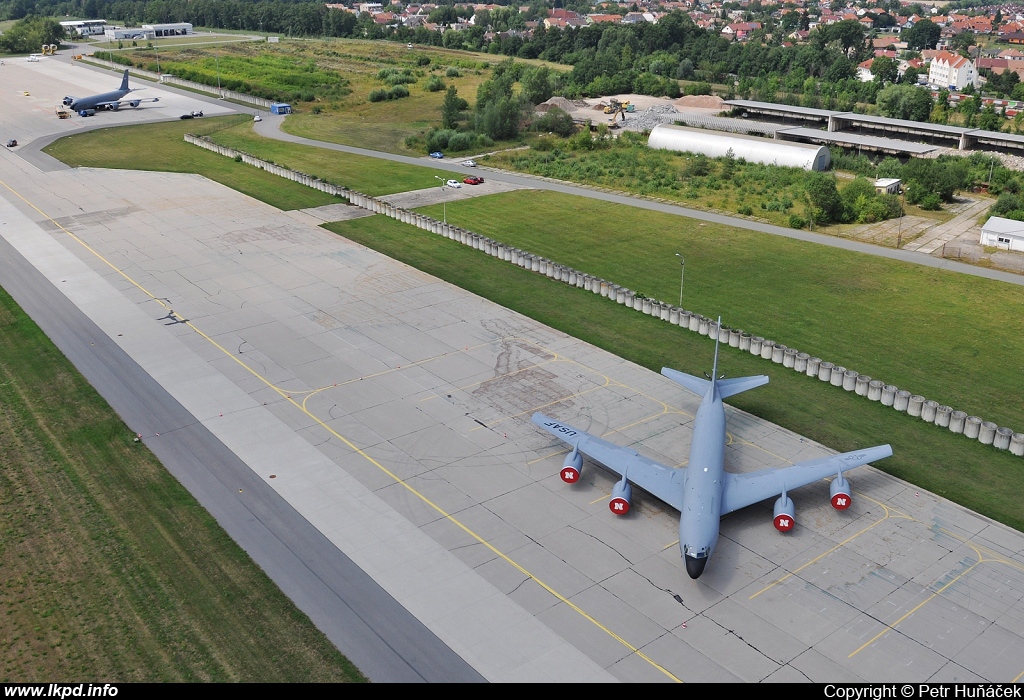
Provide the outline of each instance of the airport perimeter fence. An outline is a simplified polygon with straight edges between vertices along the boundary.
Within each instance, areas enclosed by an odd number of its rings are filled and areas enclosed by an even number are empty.
[[[187,133],[183,136],[186,142],[234,159],[238,159],[244,163],[264,170],[278,176],[291,180],[334,196],[340,196],[350,200],[350,191],[345,188],[327,182],[317,177],[296,171],[256,157],[247,153],[216,144],[206,138]]]
[[[818,380],[943,428],[1018,456],[1024,456],[1024,434],[902,389],[858,372],[739,329],[732,329],[698,313],[637,294],[629,289],[473,232],[391,204],[382,199],[363,194],[214,143],[201,137],[186,133],[187,142],[258,167],[280,176],[346,199],[353,205],[459,242],[485,254],[589,292],[684,329],[717,339],[725,344]]]

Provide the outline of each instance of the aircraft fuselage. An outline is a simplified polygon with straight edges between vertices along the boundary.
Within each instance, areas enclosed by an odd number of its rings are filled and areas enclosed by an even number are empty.
[[[722,400],[716,387],[712,385],[702,400],[694,421],[694,426],[683,496],[683,507],[680,514],[679,537],[680,549],[688,575],[695,580],[700,576],[714,550],[719,533],[722,504],[725,434],[725,415]]]
[[[98,106],[119,101],[130,91],[115,90],[110,92],[79,99],[72,101],[69,106],[74,111],[103,108]]]

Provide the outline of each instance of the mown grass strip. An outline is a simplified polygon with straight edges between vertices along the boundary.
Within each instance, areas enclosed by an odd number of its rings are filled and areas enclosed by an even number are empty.
[[[185,143],[183,137],[186,132],[206,135],[234,125],[245,124],[251,129],[251,118],[243,114],[227,117],[216,117],[96,130],[64,137],[45,148],[44,152],[71,166],[186,173],[196,173],[283,210],[310,208],[340,202],[337,198],[297,183],[289,181],[253,167]]]
[[[730,376],[766,373],[772,377],[770,385],[729,400],[736,406],[841,451],[889,442],[896,453],[877,467],[1021,530],[1024,520],[1016,506],[1016,495],[1024,485],[1024,472],[1020,459],[828,385],[731,348],[724,348],[720,367]],[[710,340],[602,299],[597,295],[557,283],[448,240],[380,216],[326,225],[327,229],[655,371],[666,365],[697,375],[709,369],[713,347]],[[694,307],[714,298],[726,321],[739,316],[748,297],[730,298],[725,281],[694,283]],[[589,248],[583,236],[570,242],[557,237],[547,243],[562,263],[577,264],[577,258],[593,263],[578,268],[590,271],[604,255]],[[504,219],[510,229],[528,229],[532,211],[549,211],[548,202],[535,202],[532,207],[519,200],[519,221],[509,210],[490,201],[495,219]],[[591,222],[579,208],[551,215],[578,234]],[[658,278],[635,255],[625,255],[617,261],[634,272],[638,280]],[[473,223],[474,229],[485,233],[491,226],[483,225],[476,210],[471,218],[462,209],[455,219]],[[811,329],[821,323],[819,314],[792,328]],[[652,296],[661,291],[663,299],[672,297],[655,286],[637,286]],[[753,310],[770,308],[770,300],[757,299]],[[679,267],[668,265],[678,286]],[[482,200],[461,204],[487,208]],[[552,235],[549,227],[530,236]],[[624,272],[609,260],[608,269]],[[542,193],[530,192],[521,195],[538,198]],[[760,319],[747,310],[749,320]],[[778,329],[790,328],[775,320]],[[729,244],[742,249],[741,241]],[[447,215],[452,222],[452,204]]]
[[[5,292],[0,290],[0,513],[0,585],[4,609],[0,621],[0,678],[12,682],[84,679],[92,681],[360,681],[365,679],[282,593],[141,443],[135,443],[129,429]]]
[[[447,203],[447,221],[671,303],[678,303],[681,272],[677,251],[685,260],[684,306],[708,316],[722,315],[724,324],[745,330],[1015,429],[1024,432],[1024,415],[1020,398],[1024,390],[1024,287],[740,229],[550,192],[525,190]],[[440,220],[443,207],[433,205],[422,211]]]

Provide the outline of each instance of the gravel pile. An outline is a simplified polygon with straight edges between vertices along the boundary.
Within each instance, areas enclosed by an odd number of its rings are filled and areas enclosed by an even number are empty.
[[[671,104],[653,106],[642,112],[635,112],[626,116],[625,128],[636,131],[643,131],[652,129],[661,124],[671,124],[680,118],[680,112]]]
[[[1024,171],[1024,156],[992,151],[982,151],[985,153],[996,157],[1001,161],[1003,165],[1009,169],[1017,171]],[[923,158],[937,158],[943,155],[948,155],[964,157],[970,156],[975,151],[969,150],[960,150],[956,148],[947,147],[943,147],[919,156]]]
[[[546,112],[552,107],[556,107],[568,113],[570,113],[579,108],[578,104],[564,97],[559,96],[555,96],[537,106],[536,109],[537,112]],[[585,101],[582,105],[586,106]]]
[[[675,100],[674,104],[681,107],[723,109],[725,109],[722,98],[714,95],[692,95],[685,96]]]

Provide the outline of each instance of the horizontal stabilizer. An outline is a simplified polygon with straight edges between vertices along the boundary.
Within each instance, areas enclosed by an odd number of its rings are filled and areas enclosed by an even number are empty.
[[[768,383],[770,378],[766,375],[757,375],[744,377],[720,380],[717,383],[719,394],[723,399],[758,387]]]
[[[763,385],[769,383],[769,377],[764,375],[753,376],[720,380],[716,382],[719,396],[723,399]],[[692,392],[702,397],[706,394],[711,385],[710,381],[667,368],[662,368],[661,373],[668,378],[683,386]]]
[[[662,367],[661,374],[681,385],[695,394],[702,397],[706,394],[711,385],[711,381],[686,374],[666,367]]]

